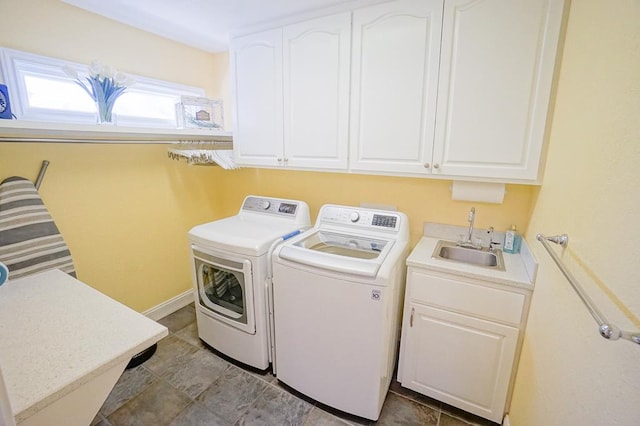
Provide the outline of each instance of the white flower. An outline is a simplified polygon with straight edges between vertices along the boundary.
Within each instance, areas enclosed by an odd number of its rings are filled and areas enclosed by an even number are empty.
[[[97,103],[104,106],[105,114],[109,115],[117,98],[123,94],[129,86],[134,85],[134,80],[128,77],[123,73],[116,71],[112,66],[104,65],[99,61],[95,60],[88,66],[89,75],[83,74],[82,79],[73,68],[66,66],[62,67],[63,72],[75,82],[79,86]]]
[[[103,65],[100,61],[96,60],[93,60],[90,64],[88,68],[90,75],[92,76],[99,77],[103,70]]]
[[[125,85],[126,79],[127,81],[127,76],[124,74],[120,72],[115,72],[115,74],[113,77],[115,83],[119,85]]]
[[[108,65],[104,65],[101,73],[101,77],[108,78],[114,78],[115,70],[114,68]]]

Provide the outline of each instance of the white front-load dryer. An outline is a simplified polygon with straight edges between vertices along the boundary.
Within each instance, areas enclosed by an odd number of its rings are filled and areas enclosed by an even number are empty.
[[[199,338],[218,351],[240,362],[259,369],[267,369],[271,360],[271,348],[269,319],[270,307],[266,289],[268,272],[270,268],[270,251],[277,241],[282,241],[309,227],[310,222],[308,205],[302,201],[253,196],[247,196],[237,215],[196,226],[189,231],[196,316]]]
[[[392,378],[397,352],[405,274],[405,262],[409,249],[407,217],[404,213],[325,204],[321,209],[314,227],[282,244],[273,253],[273,285],[275,345],[274,373],[280,381],[322,403],[346,412],[374,420],[378,419]]]

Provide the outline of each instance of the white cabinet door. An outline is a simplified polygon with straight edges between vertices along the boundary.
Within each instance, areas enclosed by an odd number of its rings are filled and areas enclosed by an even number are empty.
[[[442,13],[442,0],[405,0],[392,2],[355,10],[353,16],[353,36],[350,149],[350,169],[356,171],[414,173],[424,173],[429,171],[433,141]]]
[[[404,342],[402,375],[399,379],[403,386],[480,416],[501,423],[505,407],[518,338],[518,328],[475,318],[411,302],[405,312],[410,316],[409,327],[402,330],[406,334]]]
[[[234,154],[236,162],[242,165],[277,166],[282,164],[283,154],[283,131],[282,126],[283,114],[282,91],[282,30],[278,29],[250,35],[232,40],[230,51],[232,86],[234,93]]]
[[[432,161],[440,166],[433,172],[444,175],[536,180],[544,136],[563,6],[563,0],[446,0],[444,10],[434,156]]]
[[[283,29],[284,117],[284,162],[286,166],[305,168],[336,169],[346,170],[348,151],[349,81],[351,34],[351,13],[347,12],[288,26]]]

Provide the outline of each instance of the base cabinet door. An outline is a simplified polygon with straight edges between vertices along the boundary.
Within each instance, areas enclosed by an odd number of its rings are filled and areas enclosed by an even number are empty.
[[[498,423],[502,421],[518,339],[518,328],[475,318],[411,302],[405,312],[410,315],[409,326],[402,330],[407,333],[403,341],[406,346],[403,351],[403,367],[400,379],[403,386]]]

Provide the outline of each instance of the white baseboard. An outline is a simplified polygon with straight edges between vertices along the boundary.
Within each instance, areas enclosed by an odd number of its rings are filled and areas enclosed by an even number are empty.
[[[155,321],[156,321],[186,306],[194,301],[193,289],[190,289],[162,303],[143,312],[142,314]]]
[[[507,413],[504,417],[502,424],[502,426],[510,426],[510,420],[508,415]]]

